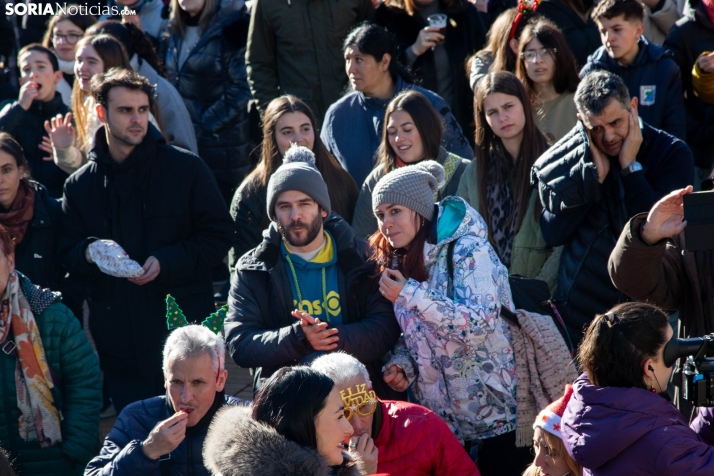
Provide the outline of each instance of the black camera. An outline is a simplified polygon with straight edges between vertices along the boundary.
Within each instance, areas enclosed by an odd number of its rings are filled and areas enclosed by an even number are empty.
[[[714,333],[702,337],[682,339],[674,338],[667,343],[664,350],[664,364],[668,367],[673,366],[680,357],[687,357],[682,370],[682,395],[684,399],[689,401],[695,406],[714,406],[714,357],[705,357],[710,350],[714,350]]]

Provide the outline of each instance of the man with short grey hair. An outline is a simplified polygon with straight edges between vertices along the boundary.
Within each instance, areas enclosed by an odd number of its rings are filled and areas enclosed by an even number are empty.
[[[558,286],[554,299],[576,346],[593,317],[605,311],[623,299],[623,295],[613,286],[607,271],[607,260],[625,223],[635,214],[649,210],[655,202],[673,190],[683,188],[694,181],[694,166],[692,153],[686,144],[663,131],[651,127],[638,117],[638,98],[631,98],[621,77],[606,71],[595,71],[585,75],[578,87],[574,97],[579,120],[574,129],[542,155],[532,167],[532,183],[537,186],[543,207],[540,222],[543,238],[551,246],[564,246],[558,274]]]
[[[225,344],[222,336],[201,325],[189,325],[174,330],[169,336],[163,349],[163,366],[166,394],[131,404],[120,413],[114,427],[106,437],[100,454],[89,463],[84,475],[149,475],[182,474],[209,475],[202,461],[202,446],[210,423],[217,410],[226,405],[236,405],[242,403],[239,399],[223,394],[228,372],[225,368]]]
[[[335,352],[318,357],[311,363],[311,367],[330,376],[341,395],[345,409],[345,414],[354,430],[350,446],[363,460],[367,474],[386,473],[395,476],[429,475],[438,476],[470,476],[479,474],[475,465],[450,429],[439,416],[427,408],[411,403],[378,399],[373,391],[367,368],[356,358],[343,352]]]

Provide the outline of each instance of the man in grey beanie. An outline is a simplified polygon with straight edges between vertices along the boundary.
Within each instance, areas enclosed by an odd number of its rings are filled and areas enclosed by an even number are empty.
[[[263,242],[239,260],[232,281],[228,302],[230,307],[225,325],[229,353],[239,366],[254,368],[254,392],[280,367],[306,363],[326,352],[342,350],[360,360],[369,370],[374,381],[381,382],[381,358],[396,344],[400,331],[390,303],[379,292],[373,266],[365,260],[366,244],[357,238],[347,222],[332,212],[326,184],[314,164],[314,154],[308,149],[294,144],[286,153],[282,164],[270,178],[267,189],[267,211],[272,223],[263,235]],[[395,398],[395,392],[384,384],[374,390],[385,397]]]

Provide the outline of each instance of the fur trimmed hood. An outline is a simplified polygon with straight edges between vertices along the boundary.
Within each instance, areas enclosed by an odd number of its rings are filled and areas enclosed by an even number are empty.
[[[203,452],[204,464],[213,475],[230,476],[250,476],[254,475],[269,476],[360,476],[365,475],[360,461],[343,451],[345,462],[338,468],[331,467],[313,450],[302,446],[277,433],[274,429],[253,419],[251,407],[227,407],[220,410],[213,419],[204,443]]]

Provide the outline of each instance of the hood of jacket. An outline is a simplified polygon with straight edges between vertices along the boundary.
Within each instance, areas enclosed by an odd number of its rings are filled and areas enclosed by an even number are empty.
[[[357,240],[354,230],[342,217],[333,212],[324,222],[323,227],[332,234],[338,264],[346,274],[348,270],[360,267],[365,264],[363,259],[355,252],[355,242],[359,247],[363,245],[366,253],[366,244],[361,240]],[[237,265],[237,269],[268,271],[274,267],[280,253],[280,245],[282,238],[275,222],[271,222],[269,227],[263,231],[263,241],[252,251],[241,257]]]
[[[639,68],[648,63],[658,62],[661,58],[671,56],[669,52],[660,46],[649,42],[643,35],[639,40],[639,50],[635,58],[631,64],[626,65],[622,65],[615,59],[609,56],[604,46],[599,47],[595,52],[588,57],[588,63],[593,65],[589,70],[604,69],[614,72],[628,68],[635,69]]]
[[[101,126],[97,131],[95,135],[94,146],[87,155],[87,160],[92,161],[105,166],[116,166],[120,168],[126,167],[135,160],[148,158],[153,155],[151,151],[161,144],[167,144],[160,131],[149,121],[147,132],[143,140],[121,164],[114,162],[109,153],[105,130],[105,126]]]
[[[203,451],[204,465],[214,474],[225,476],[251,476],[257,474],[264,476],[357,476],[365,474],[360,461],[356,461],[347,453],[343,451],[344,463],[336,468],[329,466],[315,450],[300,445],[284,437],[271,427],[256,421],[252,417],[250,407],[227,407],[218,412],[211,425],[204,443]]]
[[[391,100],[404,90],[413,88],[414,85],[403,80],[401,76],[397,76],[397,79],[395,83],[395,89],[392,98],[386,99],[365,96],[363,92],[357,91],[359,102],[367,111],[380,110],[384,111]]]
[[[586,468],[595,469],[606,464],[655,430],[664,427],[679,425],[687,427],[682,415],[672,403],[660,395],[641,388],[607,387],[599,387],[592,384],[584,373],[573,384],[574,392],[562,418],[563,440],[568,451],[576,462]]]

